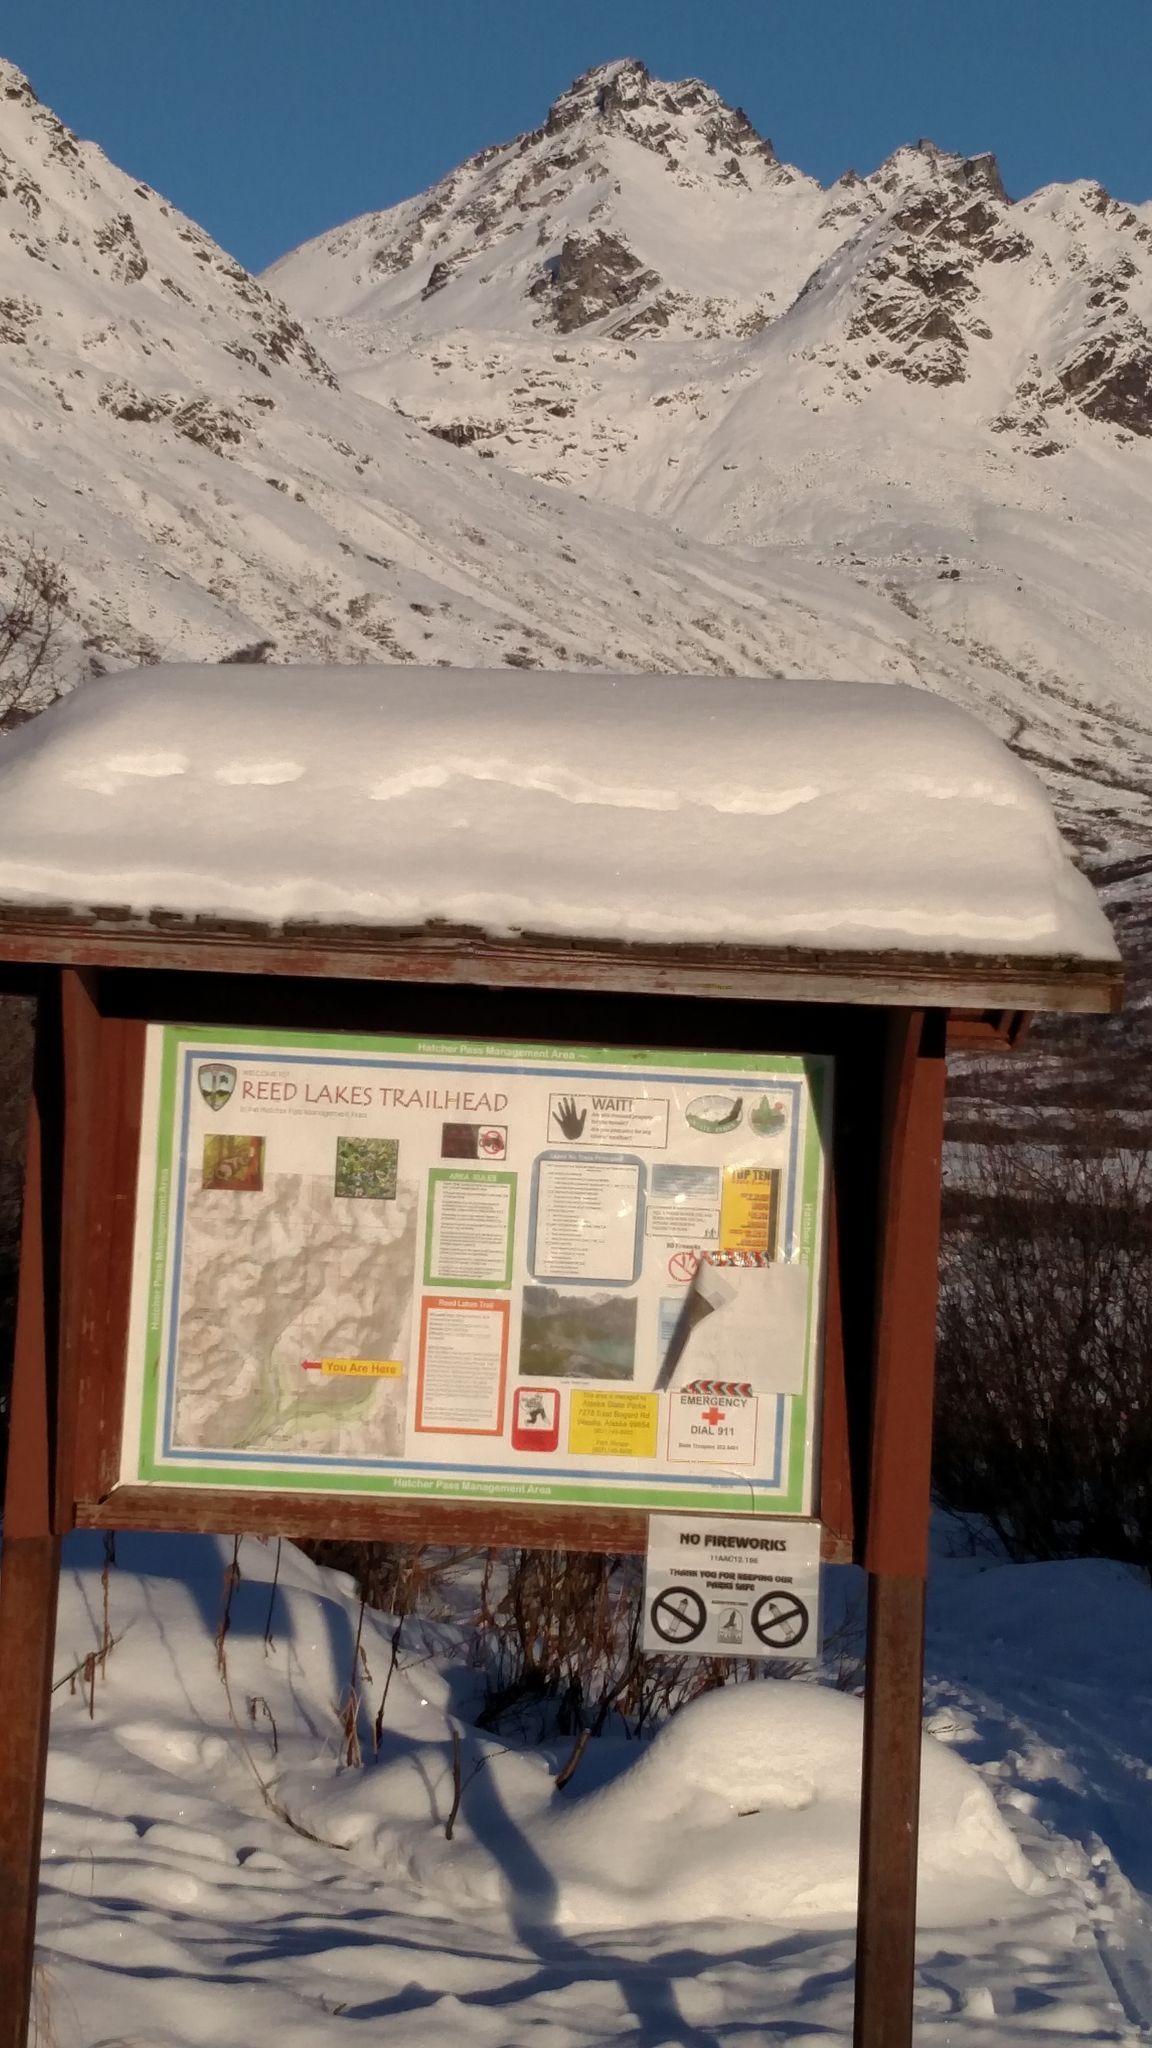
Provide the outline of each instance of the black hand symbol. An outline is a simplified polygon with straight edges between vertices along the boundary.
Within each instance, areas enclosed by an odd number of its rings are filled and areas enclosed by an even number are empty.
[[[560,1099],[558,1108],[552,1112],[564,1137],[570,1140],[577,1140],[583,1133],[587,1116],[587,1110],[577,1110],[574,1100],[569,1097]]]

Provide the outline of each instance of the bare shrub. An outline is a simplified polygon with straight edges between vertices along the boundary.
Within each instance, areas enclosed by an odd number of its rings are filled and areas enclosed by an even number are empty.
[[[944,1507],[982,1514],[1015,1560],[1100,1555],[1152,1567],[1152,1150],[1098,1148],[1091,1151],[1002,1145],[973,1148],[949,1197],[943,1257],[935,1463],[936,1490]]]
[[[457,1617],[470,1632],[469,1656],[484,1691],[475,1723],[516,1745],[572,1737],[574,1746],[556,1781],[559,1789],[568,1782],[592,1738],[608,1733],[642,1738],[690,1699],[737,1679],[793,1677],[802,1667],[790,1662],[646,1655],[641,1648],[643,1566],[640,1558],[551,1550],[453,1550],[409,1545],[308,1539],[298,1544],[316,1563],[351,1574],[364,1604],[398,1619],[374,1727],[374,1746],[379,1748],[391,1678],[402,1659],[401,1640],[409,1616]],[[360,1668],[356,1659],[343,1706],[346,1714],[361,1704]],[[460,1593],[481,1567],[476,1608],[462,1606]],[[849,1665],[842,1656],[838,1684],[847,1685]]]
[[[220,657],[220,665],[243,665],[266,664],[272,659],[277,644],[274,639],[264,638],[242,646]]]
[[[362,1600],[370,1609],[400,1618],[418,1614],[441,1618],[449,1612],[448,1588],[452,1580],[483,1554],[477,1551],[454,1550],[414,1544],[300,1538],[296,1543],[317,1565],[351,1575]]]
[[[639,1559],[555,1550],[520,1550],[489,1553],[473,1635],[473,1659],[485,1676],[487,1695],[478,1725],[525,1741],[575,1736],[574,1765],[589,1739],[610,1731],[640,1737],[686,1702],[739,1676],[770,1675],[755,1666],[724,1659],[645,1655],[640,1646],[642,1614],[642,1564]]]
[[[453,1585],[479,1563],[483,1551],[390,1542],[300,1538],[296,1545],[320,1566],[351,1575],[360,1597],[360,1610],[351,1664],[343,1694],[336,1707],[340,1728],[343,1761],[350,1767],[366,1761],[361,1735],[362,1720],[369,1710],[369,1688],[380,1685],[370,1726],[372,1754],[378,1754],[383,1738],[391,1687],[398,1670],[425,1660],[430,1652],[420,1630],[405,1629],[411,1619],[444,1620],[454,1612]],[[363,1625],[366,1608],[389,1615],[394,1621],[388,1661],[382,1673],[372,1673],[363,1644]]]
[[[30,545],[20,550],[0,548],[0,732],[26,721],[58,695],[56,666],[67,605],[68,585],[62,569],[42,550]]]

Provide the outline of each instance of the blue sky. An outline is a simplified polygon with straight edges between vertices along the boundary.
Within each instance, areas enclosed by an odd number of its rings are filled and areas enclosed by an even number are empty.
[[[827,181],[849,165],[868,171],[898,144],[926,135],[948,149],[998,152],[1009,190],[1018,195],[1057,178],[1095,177],[1122,200],[1152,198],[1152,0],[698,0],[3,0],[0,50],[29,73],[43,100],[133,174],[156,186],[253,269],[338,221],[420,190],[469,153],[540,122],[551,99],[580,71],[620,55],[639,55],[658,77],[701,76],[745,110],[783,156]]]

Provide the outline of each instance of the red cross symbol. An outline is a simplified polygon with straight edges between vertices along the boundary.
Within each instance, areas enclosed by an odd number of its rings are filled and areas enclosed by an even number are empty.
[[[724,1418],[724,1411],[714,1406],[702,1413],[702,1419],[711,1426],[716,1427]]]

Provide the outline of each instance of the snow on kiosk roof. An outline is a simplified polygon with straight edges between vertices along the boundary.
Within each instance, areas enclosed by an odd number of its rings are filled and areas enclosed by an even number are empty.
[[[596,985],[819,999],[1111,1010],[1119,1001],[1118,951],[1089,883],[1074,869],[1040,785],[978,721],[936,696],[901,685],[677,676],[182,665],[91,681],[0,745],[0,958],[250,968],[287,972],[510,981],[541,979]]]

